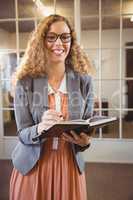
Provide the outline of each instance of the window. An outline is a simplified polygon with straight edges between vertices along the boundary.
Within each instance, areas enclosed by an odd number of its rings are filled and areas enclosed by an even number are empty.
[[[94,78],[95,85],[96,103],[96,111],[102,114],[119,117],[117,122],[105,128],[98,130],[96,137],[105,138],[133,138],[132,130],[133,114],[133,105],[132,101],[133,95],[132,96],[133,86],[132,84],[133,80],[133,71],[132,67],[133,57],[133,52],[132,48],[133,42],[133,22],[131,22],[131,18],[133,14],[133,1],[123,0],[124,1],[107,0],[101,1],[97,0],[93,1],[87,1],[83,0],[81,4],[81,44],[85,49],[96,69],[96,75]]]
[[[118,117],[118,122],[102,129],[98,130],[95,136],[97,138],[112,138],[117,139],[128,138],[132,139],[133,137],[132,131],[133,121],[133,97],[132,93],[133,89],[133,71],[132,67],[133,61],[133,24],[132,20],[133,12],[133,0],[93,0],[95,1],[87,0],[80,1],[80,5],[81,39],[80,43],[82,45],[96,69],[96,74],[94,78],[95,90],[95,96],[96,104],[95,111],[107,115],[112,116],[114,115]],[[5,4],[4,0],[0,5],[0,70],[0,78],[1,84],[0,88],[2,95],[0,100],[2,121],[0,120],[4,129],[4,136],[16,136],[16,126],[14,118],[13,103],[13,91],[12,86],[14,79],[15,70],[21,59],[25,50],[31,32],[42,17],[41,13],[37,8],[32,0],[7,0]],[[55,12],[64,15],[70,20],[72,24],[75,24],[74,12],[77,8],[74,0],[56,0],[56,5],[54,0],[47,0],[46,2],[42,0],[42,1],[48,9],[46,13]]]

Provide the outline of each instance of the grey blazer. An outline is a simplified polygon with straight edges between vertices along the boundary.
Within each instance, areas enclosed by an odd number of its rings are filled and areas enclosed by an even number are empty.
[[[38,124],[41,120],[42,113],[47,110],[48,102],[48,83],[46,75],[42,77],[34,78],[28,77],[24,79],[17,82],[16,88],[14,105],[15,111],[15,115],[18,133],[19,139],[18,143],[12,153],[12,159],[14,167],[22,174],[25,175],[33,168],[39,159],[41,151],[42,145],[45,145],[45,141],[40,141],[38,140],[35,144],[32,140],[33,137],[37,135],[37,128]],[[67,80],[68,102],[68,110],[70,119],[86,118],[91,116],[93,111],[93,90],[92,77],[87,75],[81,75],[78,73],[71,70],[67,70],[66,75]],[[71,144],[75,161],[81,174],[84,169],[84,162],[81,156],[80,152],[85,150],[88,147],[82,147],[78,145]]]

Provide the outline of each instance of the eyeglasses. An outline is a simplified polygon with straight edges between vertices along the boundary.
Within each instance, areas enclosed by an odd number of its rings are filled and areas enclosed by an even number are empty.
[[[69,43],[71,40],[71,33],[67,33],[57,34],[53,32],[51,32],[47,33],[47,35],[45,37],[47,41],[53,43],[51,42],[55,42],[59,37],[61,39],[62,43]]]

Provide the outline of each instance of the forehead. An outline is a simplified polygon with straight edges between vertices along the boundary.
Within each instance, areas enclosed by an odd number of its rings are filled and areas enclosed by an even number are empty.
[[[50,27],[50,28],[48,32],[62,33],[65,33],[63,32],[68,33],[70,32],[70,30],[67,24],[63,21],[57,21],[59,22],[54,22]]]

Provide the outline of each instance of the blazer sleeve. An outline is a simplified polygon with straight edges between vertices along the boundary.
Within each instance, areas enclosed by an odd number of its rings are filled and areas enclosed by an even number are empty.
[[[84,112],[82,118],[85,119],[86,119],[92,116],[93,115],[94,103],[94,97],[93,84],[93,80],[91,76],[87,75],[81,75],[80,80],[80,87],[83,98],[85,102]],[[75,145],[75,148],[76,152],[81,151],[81,152],[89,148],[90,146],[90,144],[87,145],[82,147],[79,145]]]
[[[28,86],[26,86],[26,81],[18,80],[17,83],[15,91],[14,105],[15,115],[16,123],[18,132],[19,140],[23,143],[27,145],[30,144],[34,144],[34,142],[32,140],[33,137],[37,135],[37,128],[38,124],[35,124],[31,114],[28,100],[28,96],[27,94],[29,90],[28,91]],[[38,143],[39,144],[40,143],[39,139],[36,143],[36,144]]]

